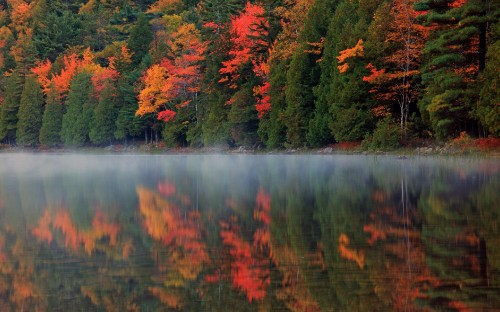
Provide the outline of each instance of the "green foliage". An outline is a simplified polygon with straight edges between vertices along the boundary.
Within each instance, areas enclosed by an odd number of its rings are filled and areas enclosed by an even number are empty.
[[[140,14],[135,25],[131,28],[127,46],[134,54],[132,58],[135,64],[139,64],[142,60],[144,56],[148,53],[149,47],[153,38],[153,33],[149,24],[148,18],[144,14]]]
[[[42,59],[49,59],[53,61],[57,58],[59,54],[65,51],[69,47],[79,43],[79,36],[82,29],[80,19],[77,15],[68,10],[60,11],[54,11],[52,10],[43,15],[43,18],[35,26],[33,36],[33,43],[38,55]]]
[[[70,89],[66,101],[66,112],[63,117],[62,126],[61,137],[66,145],[75,146],[80,146],[88,142],[90,129],[90,123],[92,116],[94,104],[93,93],[93,88],[89,74],[82,72],[84,73],[77,74],[72,81]]]
[[[58,92],[52,84],[46,97],[46,102],[42,120],[42,126],[40,130],[40,135],[39,139],[41,144],[48,145],[57,145],[61,143],[61,134],[63,111],[64,108],[60,100]]]
[[[246,85],[236,92],[231,99],[230,110],[228,116],[231,138],[234,143],[239,146],[252,145],[257,142],[257,134],[256,132],[258,125],[257,113],[255,109],[255,100],[250,86]]]
[[[497,137],[500,137],[500,107],[499,103],[500,95],[500,39],[500,23],[491,26],[493,30],[493,34],[490,39],[493,43],[488,47],[486,68],[481,77],[480,81],[482,85],[479,95],[478,105],[476,109],[476,113],[483,126],[488,130],[488,132]]]
[[[92,143],[97,144],[111,143],[114,137],[116,126],[115,122],[117,113],[115,102],[115,95],[116,91],[113,85],[109,82],[108,82],[100,95],[98,104],[94,107],[90,127],[89,138]]]
[[[419,106],[421,111],[428,114],[435,136],[439,139],[444,139],[456,136],[460,132],[475,126],[473,118],[472,109],[478,100],[476,81],[479,72],[484,70],[486,58],[487,23],[499,12],[495,9],[490,10],[491,1],[468,1],[456,6],[443,6],[433,1],[421,0],[416,6],[418,10],[425,10],[426,14],[422,15],[421,19],[424,25],[433,25],[432,31],[424,49],[424,63],[422,67],[422,81],[425,87]]]
[[[30,76],[26,76],[25,83],[20,102],[16,135],[17,144],[22,145],[36,145],[39,141],[39,135],[42,124],[43,100],[42,92],[40,86],[34,77]]]
[[[6,84],[5,93],[5,97],[1,108],[0,117],[0,139],[4,140],[10,144],[14,143],[17,126],[18,118],[18,112],[22,93],[23,89],[23,84],[24,80],[19,74],[19,72],[15,71],[8,78]]]
[[[307,52],[311,50],[311,43],[320,43],[326,34],[332,10],[334,10],[336,1],[332,0],[323,0],[315,2],[309,12],[304,24],[304,29],[301,35],[301,41],[298,48],[294,54],[287,74],[286,91],[286,102],[285,117],[284,121],[287,128],[287,146],[294,147],[298,147],[305,144],[309,123],[315,109],[315,97],[312,89],[319,84],[321,72],[318,62],[322,54]],[[313,126],[320,126],[324,123],[318,122],[313,122]],[[324,133],[323,129],[318,131]]]
[[[376,127],[372,135],[368,136],[363,142],[363,147],[374,150],[377,149],[394,149],[400,146],[401,132],[400,125],[391,118],[387,116],[385,119],[381,120],[377,123]]]
[[[227,119],[229,108],[226,104],[226,99],[221,94],[215,93],[207,96],[208,108],[202,123],[202,141],[204,145],[209,146],[226,145],[230,140],[230,136],[228,119]]]
[[[286,81],[286,70],[288,63],[285,59],[285,61],[277,61],[271,66],[270,75],[270,89],[269,94],[271,98],[271,109],[270,113],[260,120],[259,125],[258,133],[261,140],[268,148],[281,148],[285,142],[286,138],[286,129],[283,116],[286,105],[285,91]]]

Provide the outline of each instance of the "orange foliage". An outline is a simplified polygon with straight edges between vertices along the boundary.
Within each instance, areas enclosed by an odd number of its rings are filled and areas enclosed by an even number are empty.
[[[348,260],[352,260],[352,261],[356,262],[361,269],[364,267],[365,256],[364,251],[360,251],[354,250],[348,248],[349,242],[349,240],[346,234],[342,233],[339,237],[338,243],[338,250],[341,256],[342,257]]]
[[[307,13],[309,9],[316,0],[284,0],[282,6],[277,7],[274,11],[275,15],[279,17],[282,29],[272,47],[270,54],[270,59],[286,60],[291,58],[293,54],[297,49],[300,41],[299,37],[302,31]]]
[[[143,187],[138,187],[137,192],[139,199],[139,209],[143,218],[144,226],[148,234],[154,239],[162,242],[169,250],[169,256],[168,260],[176,269],[184,279],[195,280],[202,268],[202,265],[209,262],[208,254],[206,250],[206,246],[201,237],[201,231],[198,225],[198,221],[200,216],[198,212],[190,212],[187,218],[181,218],[179,210],[177,206],[166,200],[156,193]]]
[[[180,309],[182,308],[181,299],[179,295],[169,293],[167,290],[157,287],[149,287],[149,291],[155,296],[164,304],[171,308],[176,309]]]
[[[311,54],[317,55],[321,55],[323,51],[324,45],[324,37],[322,37],[319,42],[307,42],[309,49],[304,51],[305,52]],[[319,58],[315,61],[318,63],[322,61],[322,58]]]
[[[53,238],[52,233],[50,229],[51,217],[50,210],[46,209],[43,216],[42,217],[39,221],[38,226],[33,229],[32,230],[32,234],[40,240],[45,241],[50,244]]]
[[[354,47],[350,48],[348,48],[339,52],[340,53],[337,57],[338,63],[339,64],[338,68],[340,73],[345,73],[349,67],[348,63],[346,61],[347,59],[355,57],[360,57],[364,56],[364,51],[363,40],[359,39],[357,43]]]
[[[29,4],[22,0],[7,0],[8,4],[11,9],[10,17],[11,19],[11,28],[18,32],[23,31],[28,27],[28,23],[32,16],[31,8]]]
[[[305,279],[304,274],[299,274],[300,263],[300,259],[290,246],[282,246],[275,248],[272,259],[283,276],[281,287],[276,289],[276,297],[284,302],[289,310],[299,312],[317,312],[321,311],[320,307],[311,294],[310,290],[307,286]]]
[[[52,240],[52,234],[48,227],[51,223],[54,230],[60,230],[65,237],[65,246],[70,248],[74,251],[78,251],[79,246],[83,244],[84,248],[88,255],[91,255],[93,251],[96,247],[96,243],[103,238],[108,237],[110,246],[115,246],[117,242],[117,238],[120,228],[118,224],[114,223],[108,223],[103,213],[99,209],[96,213],[93,220],[91,229],[85,231],[81,231],[77,229],[72,220],[68,210],[62,209],[57,212],[53,221],[50,221],[50,214],[47,209],[42,219],[39,222],[39,226],[32,233],[40,239],[47,239],[48,234]]]
[[[42,87],[45,94],[46,93],[47,94],[50,88],[51,80],[49,77],[49,74],[52,69],[52,64],[50,60],[46,60],[45,62],[40,62],[38,65],[31,69],[31,73],[32,71],[37,77],[39,83]]]
[[[148,13],[165,13],[174,12],[180,10],[183,6],[183,2],[180,0],[158,0],[158,1],[150,6],[147,12]]]
[[[131,240],[127,240],[123,243],[122,252],[122,257],[127,260],[130,254],[133,250],[134,248],[133,241]]]
[[[20,277],[19,278],[15,278],[12,283],[13,291],[11,295],[11,300],[14,302],[18,303],[18,304],[31,297],[35,296],[35,288],[33,284],[31,282],[24,280]]]
[[[68,211],[63,209],[56,213],[55,218],[52,223],[54,229],[58,229],[62,232],[65,237],[65,243],[66,247],[69,247],[76,251],[78,247],[79,239],[77,230],[72,221],[70,215]]]
[[[159,108],[168,103],[171,99],[170,93],[172,88],[172,84],[167,83],[168,75],[166,68],[156,64],[147,69],[142,79],[145,86],[140,92],[138,96],[139,104],[139,108],[136,113],[137,116],[143,116],[143,115],[156,112]]]
[[[94,305],[98,306],[100,303],[99,295],[97,294],[95,290],[88,286],[82,286],[81,285],[80,290],[83,296],[89,298]]]
[[[55,74],[54,72],[49,79],[49,74],[52,68],[50,60],[40,63],[31,70],[36,76],[43,89],[46,94],[49,92],[50,86],[53,83],[60,95],[63,96],[69,91],[71,82],[74,76],[81,72],[85,71],[92,74],[92,81],[97,97],[103,89],[106,83],[116,80],[120,74],[114,67],[117,63],[110,58],[110,67],[105,68],[95,63],[94,55],[88,47],[80,58],[74,53],[63,56],[63,67],[59,73]]]
[[[160,64],[155,64],[148,69],[142,79],[144,86],[138,95],[139,105],[136,115],[141,116],[145,114],[163,112],[158,115],[158,119],[168,122],[175,116],[174,111],[170,109],[174,102],[182,102],[175,107],[179,108],[187,106],[191,101],[195,100],[200,89],[201,74],[200,63],[204,59],[205,45],[201,42],[199,32],[193,24],[184,24],[171,34],[167,43],[171,50],[169,57],[162,60]]]

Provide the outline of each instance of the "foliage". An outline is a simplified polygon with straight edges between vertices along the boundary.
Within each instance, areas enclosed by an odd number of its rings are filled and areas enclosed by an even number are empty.
[[[42,120],[42,126],[40,130],[40,135],[39,140],[41,144],[46,145],[58,145],[61,141],[61,133],[63,113],[64,108],[61,102],[59,93],[53,84],[49,88],[49,90],[46,96],[45,107]]]
[[[395,123],[389,116],[387,118],[380,120],[377,124],[375,129],[371,135],[366,138],[363,142],[363,146],[370,149],[374,150],[379,149],[394,149],[400,146],[401,134],[401,130],[397,123]]]
[[[57,132],[61,131],[64,145],[101,144],[107,142],[166,143],[171,146],[224,146],[249,145],[270,148],[322,147],[337,142],[358,142],[365,138],[378,136],[381,130],[376,124],[391,116],[399,121],[402,144],[422,137],[448,141],[465,131],[473,137],[499,136],[498,51],[498,24],[500,9],[493,0],[296,0],[262,1],[182,0],[98,1],[0,0],[0,138],[4,143],[15,144],[21,95],[27,76],[36,76],[48,104],[58,102],[60,106],[46,104],[43,121],[34,132],[41,133],[39,139],[47,145],[58,145]],[[82,73],[88,74],[93,87],[79,90],[86,112],[79,122],[82,134],[75,141],[68,131],[77,120],[71,116],[60,128],[60,115],[75,115],[75,98],[68,98],[74,79]],[[109,84],[113,85],[113,93],[103,96]]]
[[[18,145],[36,145],[39,141],[39,133],[42,125],[43,103],[43,97],[41,89],[35,78],[31,76],[27,76],[25,82],[19,106],[17,127],[16,134],[16,140]]]

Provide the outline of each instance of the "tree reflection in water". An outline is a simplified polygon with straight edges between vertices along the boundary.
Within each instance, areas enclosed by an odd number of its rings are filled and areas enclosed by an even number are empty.
[[[500,211],[500,166],[497,161],[462,159],[413,159],[398,161],[388,157],[244,156],[132,157],[114,156],[99,163],[84,158],[88,169],[83,173],[66,162],[45,171],[27,173],[16,166],[15,156],[5,156],[0,171],[0,311],[150,311],[155,310],[216,311],[222,310],[245,311],[350,311],[487,310],[500,306],[499,276],[500,270]],[[39,165],[47,166],[53,155]]]

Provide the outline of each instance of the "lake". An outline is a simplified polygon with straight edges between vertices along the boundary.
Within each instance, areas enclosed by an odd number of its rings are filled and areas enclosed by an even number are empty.
[[[421,157],[398,159],[394,156],[332,155],[102,155],[55,154],[0,154],[0,311],[408,311],[423,310],[484,311],[500,307],[500,161],[496,159]]]

